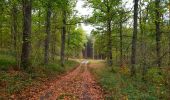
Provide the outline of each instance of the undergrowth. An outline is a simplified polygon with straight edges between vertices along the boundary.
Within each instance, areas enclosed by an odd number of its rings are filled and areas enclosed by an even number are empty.
[[[97,79],[99,83],[104,89],[106,93],[105,98],[107,100],[161,100],[169,100],[170,98],[170,82],[169,84],[170,75],[166,72],[162,70],[161,69],[161,74],[158,74],[158,70],[160,72],[157,68],[150,68],[148,71],[148,72],[145,77],[146,80],[142,80],[142,78],[141,73],[136,75],[136,77],[130,77],[130,72],[129,68],[124,68],[114,67],[112,68],[106,67],[98,68],[91,68],[91,72],[94,74]]]
[[[5,97],[9,98],[8,97],[12,95],[10,94],[16,93],[20,91],[26,87],[31,85],[38,84],[42,83],[45,79],[47,79],[55,77],[60,74],[62,74],[74,68],[78,65],[78,62],[72,61],[66,61],[65,63],[65,67],[61,67],[60,64],[60,62],[57,58],[55,61],[51,62],[47,65],[39,64],[34,64],[37,66],[30,66],[28,69],[24,70],[15,70],[14,68],[16,65],[15,61],[15,57],[13,55],[9,54],[1,53],[0,51],[0,99],[2,99]]]

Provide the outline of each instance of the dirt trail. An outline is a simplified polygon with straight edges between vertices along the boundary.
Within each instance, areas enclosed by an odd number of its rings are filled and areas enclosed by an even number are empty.
[[[24,97],[30,100],[66,100],[103,100],[103,98],[102,89],[98,86],[93,77],[89,71],[87,65],[88,67],[88,61],[83,61],[80,65],[79,67],[78,67],[74,70],[66,75],[59,78],[60,79],[56,79],[52,82],[50,82],[45,86],[44,90],[38,92],[36,95],[33,93],[35,95],[26,96]],[[23,99],[25,100],[23,96],[22,98],[19,99]]]

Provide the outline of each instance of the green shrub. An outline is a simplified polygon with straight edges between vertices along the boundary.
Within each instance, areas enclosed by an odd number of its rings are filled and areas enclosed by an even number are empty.
[[[165,82],[165,76],[159,68],[150,68],[147,73],[146,78],[147,80],[153,83],[160,84],[164,84]]]

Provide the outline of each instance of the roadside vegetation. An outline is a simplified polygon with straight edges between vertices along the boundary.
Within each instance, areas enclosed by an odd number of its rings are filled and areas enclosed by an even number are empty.
[[[100,67],[89,67],[91,71],[96,78],[98,82],[103,88],[105,92],[105,99],[108,100],[161,100],[166,100],[170,99],[170,95],[169,97],[170,91],[170,69],[161,69],[161,70],[155,67],[156,68],[150,68],[146,74],[145,80],[142,79],[141,71],[140,73],[139,71],[135,78],[132,78],[130,75],[130,71],[129,67],[119,67],[115,66],[113,67],[109,67],[103,64],[102,68],[100,65],[101,65],[101,62],[98,62],[94,65],[96,65],[100,66]]]
[[[15,57],[11,54],[5,51],[1,51],[0,54],[0,99],[4,99],[6,97],[8,98],[13,94],[21,91],[28,87],[33,88],[34,86],[39,85],[46,81],[57,77],[62,74],[67,72],[68,71],[72,70],[80,64],[76,61],[71,60],[67,60],[65,63],[65,67],[60,67],[62,66],[58,63],[60,62],[57,57],[54,61],[52,61],[46,65],[40,63],[36,63],[31,67],[30,67],[27,69],[26,70],[16,69],[18,67],[14,67],[16,66]],[[32,85],[33,87],[31,87]]]

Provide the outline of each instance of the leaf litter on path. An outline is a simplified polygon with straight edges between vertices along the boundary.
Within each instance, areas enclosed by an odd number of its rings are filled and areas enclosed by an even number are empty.
[[[16,94],[13,99],[19,100],[17,99],[32,100],[103,100],[103,94],[102,90],[99,85],[98,85],[88,69],[88,61],[83,61],[80,65],[80,66],[75,69],[64,76],[62,76],[59,78],[54,79],[45,81],[42,85],[36,87],[32,87],[27,89],[26,90],[21,92],[21,94]]]

